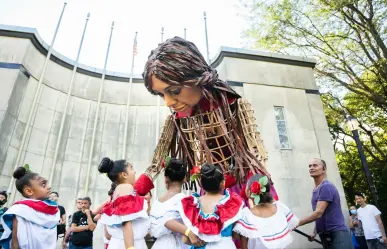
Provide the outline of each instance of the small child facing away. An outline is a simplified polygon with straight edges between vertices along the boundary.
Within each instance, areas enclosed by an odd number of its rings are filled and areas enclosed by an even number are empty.
[[[11,248],[28,249],[55,248],[57,240],[57,224],[60,217],[60,213],[56,202],[49,200],[51,189],[47,180],[38,174],[31,171],[26,167],[18,167],[12,175],[16,180],[15,184],[18,191],[23,195],[24,199],[14,203],[1,218],[1,222],[4,228],[4,232],[1,237],[0,244],[3,248],[7,249]]]
[[[255,174],[248,180],[246,188],[246,194],[249,198],[249,202],[251,209],[245,207],[242,213],[242,218],[235,224],[233,231],[241,235],[241,243],[242,249],[281,249],[286,248],[292,243],[293,239],[290,233],[294,229],[295,229],[299,221],[298,219],[291,211],[288,207],[279,201],[274,201],[272,196],[270,193],[270,185],[268,177],[259,174]]]

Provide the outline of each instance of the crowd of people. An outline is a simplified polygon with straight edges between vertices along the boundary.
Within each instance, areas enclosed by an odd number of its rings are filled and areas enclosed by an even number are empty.
[[[133,165],[124,160],[113,161],[108,158],[104,158],[98,168],[101,173],[106,173],[112,183],[107,200],[95,209],[91,211],[91,199],[87,197],[76,199],[77,211],[69,217],[69,224],[66,229],[66,214],[65,209],[57,204],[59,193],[53,192],[44,177],[20,166],[14,173],[16,180],[16,187],[25,198],[16,202],[8,209],[3,207],[7,200],[7,194],[0,191],[1,233],[0,245],[5,249],[28,248],[32,249],[43,248],[56,248],[58,235],[64,234],[63,248],[76,249],[93,249],[93,234],[98,222],[103,226],[105,248],[114,249],[128,248],[147,249],[145,239],[147,235],[156,239],[152,249],[207,248],[277,249],[289,247],[293,240],[291,233],[294,229],[308,223],[315,222],[315,230],[310,239],[314,239],[316,235],[320,236],[324,248],[343,249],[356,247],[374,249],[386,248],[387,241],[379,210],[374,205],[366,204],[363,193],[356,193],[356,201],[360,206],[357,210],[354,205],[350,209],[349,227],[356,238],[353,242],[342,212],[339,195],[335,186],[325,179],[326,163],[320,159],[312,159],[309,165],[309,171],[315,182],[312,199],[313,213],[300,220],[284,203],[274,200],[270,190],[269,178],[258,173],[249,175],[244,194],[239,195],[226,189],[224,176],[217,166],[207,163],[201,166],[199,174],[201,187],[205,193],[201,195],[195,193],[187,197],[182,191],[187,175],[187,168],[182,160],[171,158],[165,166],[164,175],[166,190],[150,207],[150,195],[146,198],[136,193],[135,171]]]
[[[42,176],[24,167],[17,168],[13,173],[16,188],[23,198],[12,204],[9,209],[3,208],[7,200],[7,193],[0,193],[1,236],[0,246],[6,249],[55,249],[59,235],[64,234],[62,247],[72,249],[93,249],[93,233],[98,224],[103,227],[104,247],[111,249],[147,249],[146,238],[155,237],[154,249],[182,249],[186,248],[213,249],[281,249],[289,247],[293,241],[292,231],[306,224],[315,223],[314,232],[308,237],[312,242],[318,234],[324,249],[352,249],[356,246],[361,248],[378,249],[387,248],[386,233],[377,208],[366,203],[362,193],[355,195],[359,208],[352,207],[349,224],[345,221],[338,190],[326,177],[327,163],[316,157],[309,162],[309,174],[314,180],[311,203],[313,212],[299,219],[286,204],[280,201],[271,178],[264,165],[265,155],[258,133],[245,133],[236,117],[239,106],[245,103],[237,100],[241,97],[218,77],[217,73],[206,62],[194,44],[179,38],[172,38],[161,44],[150,55],[143,74],[147,90],[164,98],[167,106],[171,108],[175,116],[168,149],[172,150],[166,155],[176,155],[180,157],[165,157],[162,164],[149,169],[136,180],[136,172],[133,164],[124,159],[115,161],[104,157],[98,167],[99,172],[107,175],[112,184],[105,201],[92,210],[90,197],[76,199],[77,211],[69,217],[69,223],[66,227],[66,210],[58,204],[59,193],[51,191],[48,181]],[[151,203],[152,178],[163,172],[166,192]],[[200,188],[191,195],[186,196],[182,190],[184,186],[192,188],[197,182]],[[200,153],[207,159],[205,163],[195,164]],[[200,149],[193,151],[191,146],[200,141]],[[243,136],[250,136],[248,145]],[[187,132],[189,124],[194,128]],[[191,116],[197,113],[196,119]]]

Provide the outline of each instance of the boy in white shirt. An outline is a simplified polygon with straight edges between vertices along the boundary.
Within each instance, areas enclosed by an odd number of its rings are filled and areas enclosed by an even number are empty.
[[[387,239],[383,223],[381,219],[381,212],[373,205],[366,203],[364,196],[364,194],[360,193],[356,193],[355,198],[356,202],[361,206],[357,211],[358,215],[358,219],[362,222],[364,232],[367,243],[369,249],[387,249]]]

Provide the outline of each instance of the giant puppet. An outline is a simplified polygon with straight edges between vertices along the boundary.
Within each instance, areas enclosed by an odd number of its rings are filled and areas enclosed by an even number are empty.
[[[206,63],[205,59],[194,44],[176,36],[162,43],[152,51],[146,63],[143,75],[145,86],[150,93],[162,97],[172,113],[167,118],[154,155],[151,166],[147,168],[145,174],[141,175],[134,188],[143,195],[153,187],[152,181],[163,171],[163,163],[165,156],[170,155],[174,157],[183,159],[188,164],[191,180],[193,175],[197,174],[201,165],[206,162],[219,166],[225,175],[225,183],[226,187],[239,194],[249,175],[258,172],[265,175],[270,176],[265,167],[267,155],[258,131],[251,105],[239,95],[225,82],[219,79],[217,72]],[[274,187],[273,196],[277,199]]]

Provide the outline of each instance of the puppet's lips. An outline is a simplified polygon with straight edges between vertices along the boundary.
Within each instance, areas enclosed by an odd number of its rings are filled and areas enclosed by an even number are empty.
[[[187,107],[187,105],[184,105],[184,106],[177,108],[171,108],[176,112],[180,112],[184,111]]]

